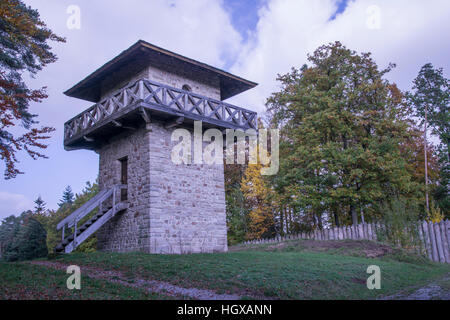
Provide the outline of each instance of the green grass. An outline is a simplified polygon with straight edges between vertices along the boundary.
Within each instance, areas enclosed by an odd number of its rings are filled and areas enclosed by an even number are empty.
[[[81,290],[69,290],[66,286],[66,281],[69,275],[64,272],[40,266],[23,263],[10,263],[0,262],[0,300],[10,299],[15,300],[61,300],[59,299],[76,300],[123,300],[164,299],[169,298],[162,295],[147,292],[143,290],[128,287],[101,280],[92,279],[88,277],[83,277]]]
[[[236,293],[244,297],[259,297],[264,296],[276,299],[374,299],[378,297],[412,290],[450,274],[450,265],[427,262],[425,259],[396,250],[390,252],[379,258],[368,258],[362,255],[365,251],[357,250],[359,245],[352,245],[350,250],[340,250],[339,248],[317,249],[302,245],[301,241],[287,243],[281,248],[271,245],[233,248],[233,252],[222,254],[164,255],[152,255],[140,253],[76,253],[59,257],[53,260],[60,263],[96,267],[108,270],[120,270],[131,278],[142,278],[166,281],[187,288],[191,287],[214,290],[219,293]],[[38,267],[2,263],[0,267],[0,278],[1,284],[7,278],[8,288],[15,285],[27,286],[34,285],[37,290],[59,287],[65,292],[65,273],[58,274],[51,270],[44,271],[40,266],[37,272],[32,273],[37,279],[31,280],[25,276]],[[147,299],[156,297],[147,297],[141,292],[131,293],[137,290],[113,285],[107,283],[83,278],[84,289],[79,293],[64,293],[60,298],[124,298]],[[366,270],[369,265],[378,265],[381,269],[381,290],[368,290],[366,286],[367,275]],[[108,289],[102,293],[95,291],[102,285]],[[51,274],[49,278],[44,277],[38,272]],[[20,269],[20,278],[17,274],[16,267]]]

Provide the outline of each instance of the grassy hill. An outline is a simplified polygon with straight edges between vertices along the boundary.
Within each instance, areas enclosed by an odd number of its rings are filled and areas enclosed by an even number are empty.
[[[107,253],[97,252],[88,254],[76,253],[48,260],[14,263],[0,263],[0,299],[196,299],[219,298],[245,299],[373,299],[411,291],[435,281],[440,281],[443,287],[450,290],[450,265],[431,263],[425,259],[388,246],[367,241],[321,241],[299,240],[273,244],[230,247],[230,252],[225,254],[153,255],[138,253]],[[80,266],[82,274],[82,289],[78,291],[66,290],[66,267],[73,264]],[[381,290],[367,290],[366,281],[369,276],[366,272],[368,265],[378,265],[381,269]]]

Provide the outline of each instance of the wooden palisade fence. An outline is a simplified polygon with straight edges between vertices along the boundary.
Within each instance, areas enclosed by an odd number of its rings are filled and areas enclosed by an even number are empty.
[[[288,235],[283,237],[279,236],[275,238],[253,240],[245,242],[245,244],[260,244],[277,242],[287,240],[302,239],[325,240],[344,240],[348,239],[355,240],[369,240],[378,241],[377,231],[382,229],[381,223],[372,223],[370,224],[361,224],[353,226],[347,226],[331,228],[326,228],[322,230],[316,230],[312,232],[304,232],[293,235]],[[423,222],[419,224],[419,235],[421,242],[422,248],[421,252],[427,256],[432,261],[444,263],[450,263],[450,221],[446,220],[439,223]]]

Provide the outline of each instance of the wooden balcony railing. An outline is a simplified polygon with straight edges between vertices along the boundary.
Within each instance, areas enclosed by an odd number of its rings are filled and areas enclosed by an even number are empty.
[[[174,115],[183,116],[188,119],[203,121],[221,127],[235,129],[257,129],[257,113],[213,99],[190,92],[175,88],[146,79],[140,79],[115,92],[111,96],[96,104],[80,114],[65,123],[65,144],[85,136],[93,130],[106,124],[129,112],[142,107],[160,112],[166,112]]]

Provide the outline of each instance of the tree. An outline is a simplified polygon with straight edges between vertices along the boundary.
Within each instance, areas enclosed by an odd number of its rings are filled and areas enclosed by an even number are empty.
[[[20,0],[3,0],[0,4],[0,125],[0,159],[4,161],[6,167],[4,175],[5,179],[15,178],[19,174],[23,173],[16,167],[17,161],[17,153],[23,150],[34,159],[46,157],[36,149],[43,149],[47,147],[42,141],[49,138],[49,133],[53,132],[55,128],[47,127],[35,128],[37,115],[31,114],[28,109],[31,102],[39,103],[47,97],[45,87],[37,90],[30,90],[22,79],[23,72],[27,72],[34,76],[47,65],[57,60],[56,54],[52,53],[47,41],[65,42],[63,38],[56,36],[40,19],[38,11],[27,6]],[[25,133],[16,136],[11,129],[19,125]]]
[[[248,209],[245,203],[245,198],[239,186],[233,188],[226,194],[227,220],[227,236],[229,245],[234,245],[245,241],[248,230],[249,222],[249,214]]]
[[[262,164],[258,163],[259,164],[249,164],[241,183],[241,190],[244,197],[247,208],[249,212],[248,217],[248,231],[246,237],[248,240],[272,237],[275,233],[273,211],[270,202],[270,188],[261,173]]]
[[[429,126],[433,134],[439,137],[441,143],[438,149],[440,154],[441,172],[442,177],[440,190],[438,190],[437,195],[441,194],[441,204],[447,196],[447,204],[448,202],[448,181],[449,159],[450,129],[450,111],[449,107],[450,95],[450,81],[444,77],[442,68],[436,69],[429,62],[422,67],[413,83],[413,92],[408,94],[409,100],[414,107],[416,116],[420,119],[421,123],[424,127],[424,145],[425,167],[425,185],[426,205],[427,213],[429,210],[428,188],[429,180],[427,166],[428,158],[427,154],[428,144],[427,137]]]
[[[46,243],[46,232],[42,224],[37,221],[30,212],[27,212],[22,214],[18,219],[14,217],[13,228],[4,251],[4,257],[6,261],[11,261],[32,260],[30,259],[45,257],[48,253]]]
[[[41,214],[45,213],[46,209],[46,204],[42,199],[40,195],[34,202],[35,203],[34,212],[36,214]]]
[[[42,224],[35,219],[31,216],[22,227],[18,235],[17,243],[18,249],[18,260],[30,260],[32,259],[46,257],[48,253],[46,242],[46,231]]]
[[[56,210],[48,210],[46,214],[34,215],[34,217],[45,227],[47,234],[47,246],[49,252],[53,252],[55,247],[61,242],[62,236],[62,232],[56,229],[58,223],[83,205],[98,193],[98,183],[91,183],[87,182],[85,187],[80,194],[76,195],[72,205],[65,205],[61,206]],[[94,234],[86,241],[77,248],[77,251],[86,252],[91,252],[96,250],[96,237]],[[79,225],[81,225],[94,215],[97,213],[95,211],[82,220]],[[66,229],[66,237],[70,231]]]
[[[292,205],[311,217],[318,227],[322,227],[322,219],[335,215],[334,223],[338,224],[342,221],[350,221],[354,224],[358,224],[358,216],[364,215],[367,222],[381,214],[379,207],[382,201],[396,195],[412,196],[418,192],[418,187],[409,170],[407,160],[402,153],[400,146],[406,144],[411,138],[411,121],[407,119],[409,109],[404,96],[394,84],[383,78],[395,65],[391,64],[385,69],[379,69],[369,53],[357,53],[337,42],[332,44],[322,46],[307,58],[312,66],[304,66],[278,78],[282,85],[282,89],[271,96],[267,102],[267,110],[272,124],[280,129],[280,172],[273,182],[275,191],[286,196]]]
[[[70,186],[67,186],[64,190],[63,192],[62,199],[61,199],[59,204],[58,204],[60,207],[66,204],[71,205],[72,205],[74,201],[74,197],[75,197]]]
[[[0,253],[3,258],[7,252],[6,256],[11,255],[12,251],[11,245],[14,243],[14,239],[16,238],[20,228],[24,216],[28,215],[30,213],[24,212],[18,217],[12,215],[2,220],[0,227]]]

